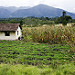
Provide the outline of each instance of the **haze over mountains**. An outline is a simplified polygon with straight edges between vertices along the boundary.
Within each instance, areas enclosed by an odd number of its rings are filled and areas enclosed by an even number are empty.
[[[4,18],[15,17],[27,17],[31,16],[40,17],[44,16],[45,17],[52,17],[61,16],[62,14],[63,9],[56,8],[46,5],[41,4],[33,7],[13,7],[15,6],[11,7],[0,7],[0,18]],[[66,10],[67,15],[69,15],[73,18],[75,19],[75,14],[73,13],[67,12]]]

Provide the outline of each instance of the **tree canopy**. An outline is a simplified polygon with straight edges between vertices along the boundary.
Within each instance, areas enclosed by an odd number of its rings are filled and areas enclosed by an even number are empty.
[[[68,15],[67,16],[65,11],[63,11],[62,14],[62,16],[58,17],[55,22],[58,23],[62,23],[64,25],[68,25],[66,24],[72,20],[72,17]]]

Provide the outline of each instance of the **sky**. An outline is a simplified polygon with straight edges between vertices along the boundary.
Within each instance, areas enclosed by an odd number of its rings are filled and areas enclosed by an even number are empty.
[[[31,6],[31,7],[35,6],[39,4],[44,4],[58,8],[60,8],[68,11],[71,12],[75,13],[75,0],[0,0],[0,6],[18,6],[16,7],[25,6]]]

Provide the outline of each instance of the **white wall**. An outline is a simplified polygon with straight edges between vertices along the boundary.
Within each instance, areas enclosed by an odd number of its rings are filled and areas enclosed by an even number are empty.
[[[17,40],[19,36],[20,38],[22,34],[21,31],[20,27],[19,26],[18,28],[16,31],[12,32],[10,32],[10,36],[5,36],[5,33],[4,32],[0,32],[0,40]],[[17,31],[19,32],[19,35],[17,35]]]
[[[16,38],[19,39],[17,38],[22,36],[22,33],[20,28],[19,26],[16,32]],[[17,36],[17,32],[18,30],[18,34]]]

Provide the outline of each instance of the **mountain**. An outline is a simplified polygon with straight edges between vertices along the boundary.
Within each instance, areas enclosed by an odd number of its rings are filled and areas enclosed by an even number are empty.
[[[0,18],[6,18],[13,17],[11,14],[16,11],[19,10],[23,9],[27,9],[31,7],[27,6],[23,6],[19,7],[12,6],[8,7],[0,6]]]
[[[38,5],[28,9],[23,9],[15,11],[17,12],[12,13],[12,16],[15,17],[25,17],[29,16],[42,17],[42,16],[47,17],[52,17],[61,16],[62,15],[62,11],[64,10],[57,8],[56,8],[46,5],[41,4],[39,5]],[[71,17],[74,18],[75,18],[75,14],[71,13],[66,11],[67,15],[73,16]]]
[[[17,8],[21,9],[27,9],[32,7],[29,6],[22,6]]]
[[[6,10],[10,11],[8,13],[9,15],[8,16],[12,15],[10,16],[15,17],[26,17],[31,16],[40,17],[44,16],[45,17],[52,17],[61,16],[62,14],[63,9],[55,8],[47,5],[42,4],[32,7],[25,7],[27,8],[23,7],[20,7],[16,8],[18,7],[13,7],[9,9],[10,8],[6,9]],[[73,18],[75,18],[75,14],[73,13],[67,12],[66,10],[67,15],[69,15]],[[0,15],[1,15],[1,14],[0,13]]]
[[[12,13],[18,10],[23,9],[27,9],[31,7],[27,6],[23,6],[19,7],[11,6],[8,7],[0,6],[0,8],[5,9],[6,9]]]
[[[9,10],[2,8],[0,8],[0,18],[6,18],[10,17],[11,12]]]

